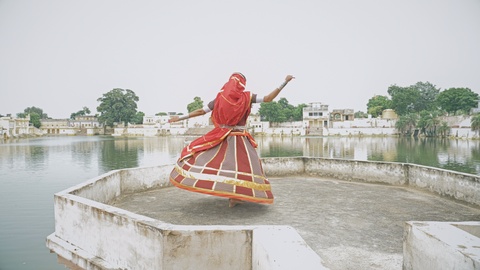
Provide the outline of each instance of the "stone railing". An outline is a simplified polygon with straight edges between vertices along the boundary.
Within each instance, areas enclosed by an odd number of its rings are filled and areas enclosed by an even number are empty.
[[[54,195],[55,231],[47,239],[47,247],[65,259],[84,269],[188,269],[194,267],[198,269],[231,269],[232,264],[239,267],[235,269],[325,269],[320,258],[305,242],[293,228],[285,226],[181,226],[167,223],[108,205],[110,201],[121,195],[169,186],[169,174],[174,165],[115,170],[58,193]],[[415,188],[451,198],[476,206],[480,206],[480,182],[478,176],[411,164],[316,158],[296,157],[298,158],[270,158],[262,160],[266,174],[270,177],[294,175],[314,175],[320,177],[329,177],[341,180],[378,183]]]

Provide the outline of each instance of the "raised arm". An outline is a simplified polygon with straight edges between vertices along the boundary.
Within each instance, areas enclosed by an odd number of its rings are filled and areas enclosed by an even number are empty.
[[[185,116],[180,117],[178,116],[172,116],[169,120],[168,122],[170,123],[179,121],[194,117],[195,117],[206,114],[206,113],[203,108],[202,108],[195,110],[189,113]]]
[[[289,83],[288,82],[295,78],[291,75],[287,75],[284,82],[277,88],[273,90],[270,94],[266,95],[263,100],[265,102],[270,102],[274,100],[285,86]]]

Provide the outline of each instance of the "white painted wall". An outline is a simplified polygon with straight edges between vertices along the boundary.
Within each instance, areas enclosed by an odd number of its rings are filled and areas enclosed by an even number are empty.
[[[119,170],[112,171],[76,186],[55,194],[55,232],[47,238],[47,246],[56,253],[78,265],[90,269],[102,268],[139,269],[231,269],[248,270],[252,269],[252,257],[263,266],[255,269],[289,269],[292,264],[304,265],[307,263],[316,269],[324,269],[320,259],[291,227],[285,230],[284,226],[181,226],[169,224],[104,204],[124,193],[136,192],[169,185],[169,174],[174,164],[161,166]],[[276,243],[281,245],[282,253],[271,249],[270,244],[262,241],[272,241],[271,234],[275,230]],[[263,247],[261,254],[252,254],[253,242],[257,247]],[[252,235],[257,235],[254,242]],[[304,256],[298,257],[299,252]]]
[[[413,270],[417,269],[426,270],[451,269],[456,269],[469,270],[480,269],[480,238],[476,235],[470,233],[460,228],[467,226],[479,230],[480,228],[480,222],[431,222],[411,221],[406,223],[405,227],[403,247],[403,269],[408,270]]]
[[[219,269],[233,269],[231,265],[240,265],[239,269],[291,269],[294,265],[304,269],[324,269],[321,260],[301,238],[293,228],[282,226],[178,226],[136,214],[104,204],[122,194],[136,192],[169,185],[169,174],[174,165],[169,165],[118,170],[110,172],[58,193],[54,195],[55,225],[55,232],[47,238],[47,245],[51,250],[78,265],[90,265],[88,269],[96,269],[94,267],[132,269],[171,269],[175,266],[181,266],[185,268],[209,269],[213,266]],[[262,160],[266,174],[270,176],[283,176],[291,174],[307,174],[321,176],[328,176],[343,180],[384,183],[393,185],[410,186],[480,206],[480,176],[472,175],[411,164],[300,157],[301,158],[270,158]],[[427,241],[418,236],[418,242]],[[434,256],[441,256],[441,253],[435,253]]]

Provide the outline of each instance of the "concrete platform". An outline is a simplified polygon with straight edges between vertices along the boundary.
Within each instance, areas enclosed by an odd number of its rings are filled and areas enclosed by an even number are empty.
[[[312,249],[320,255],[326,267],[333,269],[402,269],[402,250],[405,221],[480,221],[480,207],[470,205],[409,187],[345,181],[326,177],[296,175],[291,177],[270,178],[275,198],[274,205],[262,205],[247,203],[229,209],[227,199],[190,192],[173,187],[167,187],[121,195],[109,203],[110,205],[172,224],[185,225],[286,225],[294,227]]]

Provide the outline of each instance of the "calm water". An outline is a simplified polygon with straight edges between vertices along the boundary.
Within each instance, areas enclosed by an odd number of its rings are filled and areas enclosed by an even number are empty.
[[[128,138],[96,137],[51,137],[11,141],[0,144],[0,270],[21,269],[66,269],[63,265],[57,264],[56,255],[49,252],[45,245],[45,238],[54,231],[53,194],[67,188],[114,169],[157,165],[175,162],[186,138],[180,137]],[[414,163],[475,174],[480,174],[480,141],[423,139],[379,138],[287,138],[257,138],[259,152],[261,157],[296,156],[304,156],[383,161],[394,161]]]

